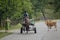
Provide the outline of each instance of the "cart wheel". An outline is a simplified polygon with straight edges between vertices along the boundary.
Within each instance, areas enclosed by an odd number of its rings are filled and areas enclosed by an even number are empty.
[[[21,27],[20,33],[23,33],[23,28]]]
[[[34,28],[34,33],[38,33],[36,31],[36,28]]]

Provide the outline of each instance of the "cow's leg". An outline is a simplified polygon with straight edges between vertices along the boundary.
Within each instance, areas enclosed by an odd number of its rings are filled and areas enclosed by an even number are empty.
[[[57,32],[57,26],[55,24],[55,28]]]
[[[48,32],[50,28],[48,25]]]
[[[49,30],[50,28],[51,30],[51,26],[48,26],[48,32]]]

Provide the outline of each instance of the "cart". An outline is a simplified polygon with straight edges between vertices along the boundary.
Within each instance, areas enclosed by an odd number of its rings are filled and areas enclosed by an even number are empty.
[[[29,27],[27,31],[26,28],[26,24],[24,23],[22,23],[22,26],[20,30],[20,33],[23,33],[24,30],[25,33],[25,30],[28,34],[28,31],[34,31],[34,33],[38,33],[36,32],[36,28],[33,20],[30,20]]]

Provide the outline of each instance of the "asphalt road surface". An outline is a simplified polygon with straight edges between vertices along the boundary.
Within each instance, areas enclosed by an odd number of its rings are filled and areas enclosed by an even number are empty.
[[[50,29],[50,31],[48,31],[48,29],[44,22],[37,22],[36,21],[35,26],[37,30],[37,33],[35,35],[34,31],[29,31],[27,35],[25,32],[22,34],[20,34],[20,30],[16,30],[12,31],[14,33],[12,34],[7,36],[0,39],[1,40],[60,40],[60,21],[58,19],[57,24],[57,31],[55,31],[55,28]]]

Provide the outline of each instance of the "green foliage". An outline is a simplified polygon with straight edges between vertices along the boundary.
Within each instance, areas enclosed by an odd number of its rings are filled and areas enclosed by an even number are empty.
[[[19,21],[21,20],[23,16],[23,12],[26,11],[29,13],[30,18],[33,18],[31,17],[36,18],[40,18],[41,17],[41,13],[44,13],[47,18],[53,18],[51,19],[58,18],[60,17],[59,14],[60,16],[60,0],[0,0],[0,24],[1,26],[1,21],[6,19],[8,16],[11,21],[12,19],[12,22],[15,21],[15,23],[21,22]]]

